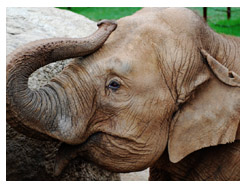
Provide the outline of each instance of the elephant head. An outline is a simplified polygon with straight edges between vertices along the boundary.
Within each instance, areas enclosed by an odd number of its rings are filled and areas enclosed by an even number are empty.
[[[98,31],[86,39],[50,39],[33,42],[17,50],[7,57],[7,121],[15,128],[27,134],[44,134],[61,141],[68,145],[61,147],[57,166],[58,170],[73,157],[80,155],[112,171],[121,172],[137,171],[148,167],[155,163],[164,151],[168,149],[170,160],[175,163],[192,152],[205,147],[228,143],[235,140],[240,118],[240,111],[239,46],[239,41],[219,35],[212,31],[199,16],[187,9],[177,8],[171,8],[161,9],[150,8],[142,10],[131,16],[123,18],[117,21],[117,30],[114,22],[106,21],[100,22]],[[39,90],[30,90],[27,85],[29,75],[35,70],[51,62],[79,56],[48,84]]]

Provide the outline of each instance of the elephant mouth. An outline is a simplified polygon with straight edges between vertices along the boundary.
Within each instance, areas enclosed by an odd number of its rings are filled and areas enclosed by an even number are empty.
[[[70,145],[65,143],[61,144],[56,157],[54,171],[54,175],[58,176],[70,162],[77,157],[79,157],[84,160],[91,162],[113,172],[118,172],[122,173],[126,172],[139,171],[143,170],[149,167],[149,163],[154,162],[154,158],[152,149],[146,146],[146,144],[140,143],[132,139],[129,139],[123,136],[111,133],[107,133],[99,131],[92,134],[81,144],[77,145]]]
[[[84,142],[78,145],[71,145],[64,143],[59,148],[56,158],[54,173],[55,175],[59,175],[71,160],[77,157],[100,166],[110,171],[114,172],[118,172],[122,173],[135,171],[141,171],[151,166],[161,155],[165,149],[165,145],[160,143],[163,141],[162,139],[158,140],[155,137],[156,140],[143,141],[139,138],[135,138],[121,135],[115,132],[96,131],[89,134],[84,138]],[[110,131],[113,129],[107,129]]]

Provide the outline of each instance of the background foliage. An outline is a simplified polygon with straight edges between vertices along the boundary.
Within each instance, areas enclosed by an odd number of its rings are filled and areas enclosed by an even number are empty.
[[[220,33],[228,34],[238,36],[240,36],[240,8],[231,7],[231,17],[228,21],[226,12],[227,8],[225,7],[209,7],[207,10],[208,22],[209,26],[217,32]],[[92,20],[97,21],[101,20],[102,19],[118,19],[126,16],[131,15],[135,12],[141,9],[140,7],[69,7],[71,8],[65,7],[58,7],[62,9],[67,9],[71,11],[85,16]],[[203,8],[201,7],[191,7],[190,9],[194,10],[202,16],[203,16]]]

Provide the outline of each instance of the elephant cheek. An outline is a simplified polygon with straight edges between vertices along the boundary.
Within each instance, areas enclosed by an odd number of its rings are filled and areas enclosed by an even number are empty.
[[[143,170],[149,167],[160,157],[166,146],[166,140],[160,140],[160,144],[155,144],[147,145],[144,143],[139,143],[133,140],[117,137],[119,136],[114,136],[103,133],[96,133],[89,138],[85,144],[83,144],[79,154],[85,159],[93,162],[103,167],[104,168],[114,172],[130,172]]]

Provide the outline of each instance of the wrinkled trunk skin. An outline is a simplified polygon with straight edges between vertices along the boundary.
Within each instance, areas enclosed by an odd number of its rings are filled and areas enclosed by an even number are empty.
[[[82,137],[85,131],[86,121],[93,115],[88,110],[93,111],[92,102],[94,95],[92,86],[89,85],[89,78],[84,79],[79,77],[88,77],[85,71],[81,68],[75,65],[63,71],[61,76],[55,79],[49,84],[42,88],[38,91],[28,88],[28,78],[34,71],[50,63],[66,59],[85,56],[94,52],[100,48],[115,29],[117,25],[113,22],[107,21],[103,21],[98,24],[98,30],[88,37],[82,38],[53,38],[35,41],[17,49],[7,56],[6,63],[7,63],[6,82],[6,102],[7,122],[13,127],[27,134],[29,133],[34,134],[29,130],[34,130],[70,144],[78,144],[84,141]],[[78,123],[73,121],[78,119],[82,119]]]
[[[54,176],[53,172],[56,154],[61,143],[56,140],[43,141],[31,138],[18,132],[7,124],[6,149],[6,180],[12,180],[16,181],[21,180],[88,180],[120,180],[119,175],[112,173],[92,164],[86,162],[80,158],[77,158],[71,162],[60,176]],[[76,25],[73,26],[74,30],[71,30],[73,34],[79,34],[77,37],[81,34],[81,29],[87,21],[83,17],[70,12],[65,11],[53,8],[47,8],[43,9],[37,8],[7,8],[7,53],[9,53],[21,45],[37,39],[52,37],[50,34],[54,35],[52,23],[57,23],[56,30],[56,36],[67,36],[67,30],[63,30],[65,24],[69,24],[73,22],[71,18],[75,20]],[[29,86],[33,89],[44,86],[43,83],[47,83],[46,77],[52,78],[54,76],[61,70],[60,66],[64,66],[68,61],[63,62],[57,62],[42,68],[36,73],[33,74],[31,80],[29,80]],[[38,22],[40,25],[37,26],[34,21]],[[53,17],[56,13],[59,17]],[[41,29],[42,34],[38,33]],[[93,28],[95,31],[96,27]],[[59,26],[58,24],[63,24]]]

